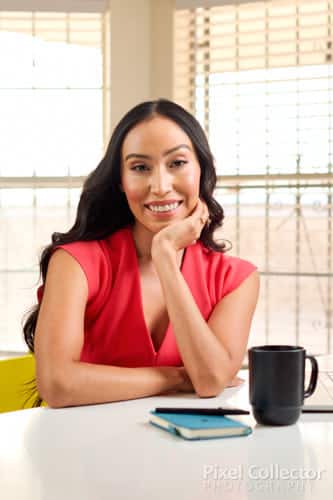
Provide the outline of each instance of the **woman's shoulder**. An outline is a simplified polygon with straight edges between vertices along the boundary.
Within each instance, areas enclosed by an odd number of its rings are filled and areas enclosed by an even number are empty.
[[[89,254],[93,252],[98,252],[101,248],[104,240],[79,240],[73,242],[57,244],[54,247],[54,251],[59,249],[61,248],[67,251],[87,252]]]
[[[217,251],[206,247],[202,242],[197,242],[199,243],[198,248],[202,255],[203,259],[208,263],[218,265],[222,269],[226,270],[231,269],[240,269],[244,267],[251,267],[256,268],[256,266],[250,261],[246,259],[236,256],[229,254],[228,251]]]
[[[88,283],[89,293],[89,300],[100,292],[103,288],[109,286],[112,280],[113,272],[117,265],[117,262],[114,262],[117,251],[112,253],[112,249],[116,249],[122,241],[126,240],[126,232],[122,229],[103,239],[95,240],[80,240],[72,242],[55,245],[53,253],[61,249],[68,253],[76,262],[80,266],[83,271]]]
[[[83,241],[78,241],[56,245],[53,250],[53,253],[61,249],[73,257],[78,264],[82,267],[86,274],[90,274],[90,270],[92,270],[98,268],[103,260],[104,253],[103,248],[103,240],[99,241],[100,240]]]
[[[102,274],[113,267],[113,257],[120,247],[125,247],[124,242],[126,239],[126,230],[120,229],[103,239],[93,240],[80,240],[55,246],[54,251],[58,249],[62,249],[69,253],[80,265],[88,275],[96,275],[98,272]]]
[[[54,247],[54,250],[61,248],[71,253],[71,252],[85,256],[88,258],[95,258],[99,254],[101,255],[107,252],[110,247],[115,247],[122,243],[126,241],[128,230],[127,226],[118,230],[106,237],[102,239],[90,240],[80,240],[73,242],[61,244]]]
[[[238,287],[253,271],[257,270],[257,266],[249,260],[223,252],[216,251],[206,248],[201,242],[200,249],[202,266],[206,275],[206,280],[215,291],[217,297],[221,298],[229,293]]]

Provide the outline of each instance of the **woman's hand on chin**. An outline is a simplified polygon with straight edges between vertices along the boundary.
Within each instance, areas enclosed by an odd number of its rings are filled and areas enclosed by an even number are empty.
[[[198,202],[191,214],[184,219],[177,221],[160,230],[154,237],[152,241],[152,258],[160,256],[161,251],[175,254],[179,251],[196,242],[200,235],[208,219],[209,215],[208,209],[206,203],[199,199]]]

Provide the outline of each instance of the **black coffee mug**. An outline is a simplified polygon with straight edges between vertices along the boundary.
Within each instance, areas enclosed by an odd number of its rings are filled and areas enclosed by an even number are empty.
[[[304,348],[299,346],[279,345],[264,345],[250,348],[248,352],[249,366],[249,393],[254,417],[259,424],[270,425],[289,425],[295,423],[299,417],[304,403],[304,399],[312,395],[316,387],[318,376],[318,362],[312,355],[307,355]],[[310,359],[312,369],[308,388],[304,390],[305,368],[305,359]]]

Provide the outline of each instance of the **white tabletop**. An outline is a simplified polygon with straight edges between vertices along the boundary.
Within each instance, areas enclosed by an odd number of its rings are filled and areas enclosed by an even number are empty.
[[[253,435],[242,437],[189,442],[148,424],[148,412],[158,406],[194,406],[215,407],[226,403],[246,407],[248,402],[248,392],[245,384],[242,388],[228,389],[217,398],[200,399],[193,395],[170,395],[102,405],[62,409],[39,408],[0,415],[0,500],[116,500],[151,499],[155,500],[237,499],[331,499],[333,487],[333,415],[303,415],[297,424],[285,427],[267,427],[256,425],[251,416],[240,418],[253,426]]]

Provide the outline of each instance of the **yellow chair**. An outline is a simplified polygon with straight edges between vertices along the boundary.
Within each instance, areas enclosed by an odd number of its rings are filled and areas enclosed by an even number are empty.
[[[38,394],[34,383],[35,375],[35,360],[33,354],[29,354],[18,357],[0,360],[0,412],[6,412],[25,409],[34,407],[38,398]]]

